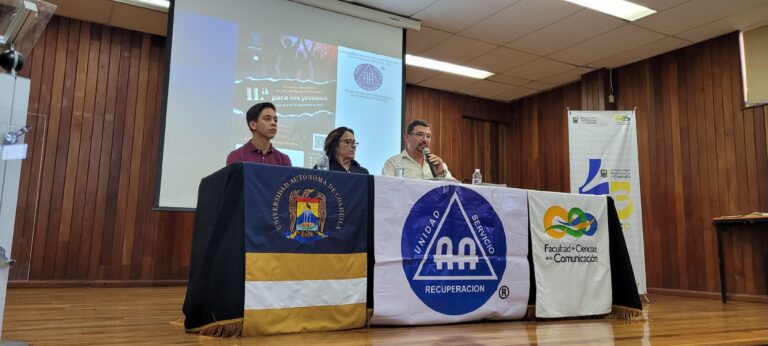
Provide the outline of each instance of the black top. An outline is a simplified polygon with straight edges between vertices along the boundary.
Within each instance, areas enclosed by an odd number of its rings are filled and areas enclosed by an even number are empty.
[[[358,161],[352,160],[350,168],[348,171],[336,160],[330,160],[329,165],[329,171],[347,172],[364,174],[368,175],[369,171],[365,168],[359,165]],[[317,170],[317,164],[312,168]]]

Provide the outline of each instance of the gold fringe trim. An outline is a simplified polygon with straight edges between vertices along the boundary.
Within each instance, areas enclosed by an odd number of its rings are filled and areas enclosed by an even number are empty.
[[[189,333],[195,333],[206,336],[218,337],[222,338],[237,337],[241,336],[243,328],[243,318],[239,318],[235,319],[214,322],[203,326],[185,330]]]
[[[172,325],[176,327],[184,327],[184,319],[177,319],[177,320],[169,322]]]
[[[624,306],[612,305],[612,311],[605,317],[611,319],[618,319],[632,321],[643,321],[647,320],[644,310],[626,307]]]

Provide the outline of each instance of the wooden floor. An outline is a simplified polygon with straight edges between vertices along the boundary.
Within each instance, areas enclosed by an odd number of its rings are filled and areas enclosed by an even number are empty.
[[[607,344],[623,345],[748,344],[768,344],[768,304],[741,302],[722,303],[716,300],[649,295],[651,303],[647,305],[648,320],[644,322],[632,322],[602,319],[535,322],[502,322],[420,327],[375,328],[340,332],[314,333],[252,338],[219,339],[184,333],[183,328],[179,322],[183,317],[181,310],[185,289],[178,287],[155,288],[62,288],[10,289],[8,293],[2,341],[26,341],[36,345],[77,345],[138,344],[157,345],[180,344],[225,345],[410,345],[424,344],[447,345]]]

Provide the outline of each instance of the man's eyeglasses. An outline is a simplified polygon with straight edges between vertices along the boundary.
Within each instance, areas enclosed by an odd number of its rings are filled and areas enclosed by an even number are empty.
[[[347,144],[348,145],[352,146],[352,145],[356,146],[360,146],[358,145],[361,144],[353,139],[344,139],[340,140],[340,141]]]
[[[411,135],[420,137],[425,139],[429,141],[432,140],[433,140],[433,136],[430,134],[426,134],[422,132],[419,132],[415,133],[411,133]]]

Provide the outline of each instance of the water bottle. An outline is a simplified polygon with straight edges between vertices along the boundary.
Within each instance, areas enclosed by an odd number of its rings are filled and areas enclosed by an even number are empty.
[[[395,167],[395,176],[398,177],[404,177],[405,173],[405,169],[402,163],[402,159],[398,159],[396,162]]]
[[[482,176],[479,168],[477,168],[474,171],[473,175],[472,173],[472,184],[474,185],[478,185],[482,184]]]
[[[325,153],[321,153],[321,155],[318,163],[317,164],[317,168],[320,170],[328,170],[329,168],[329,160]]]

